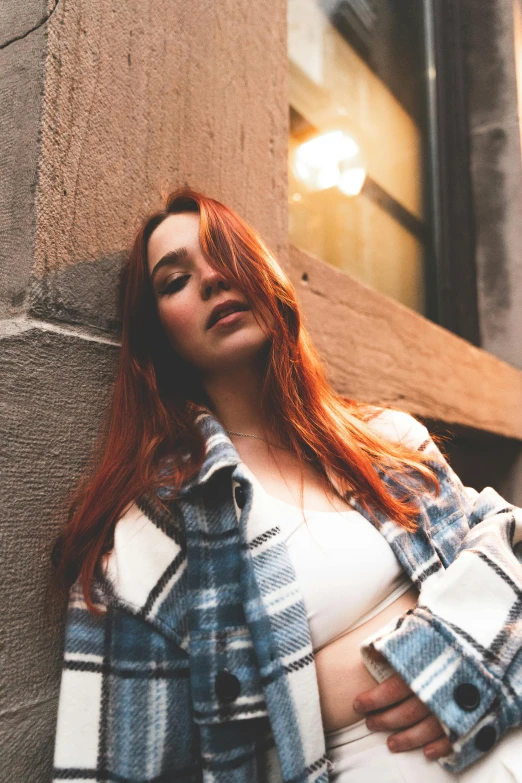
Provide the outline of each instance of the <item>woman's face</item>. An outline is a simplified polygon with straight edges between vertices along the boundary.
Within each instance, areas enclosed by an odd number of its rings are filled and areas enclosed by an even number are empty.
[[[188,212],[170,215],[153,231],[148,243],[148,266],[158,310],[159,318],[171,345],[178,354],[205,375],[251,361],[268,342],[268,337],[256,320],[243,293],[208,264],[201,249],[199,239],[199,213]],[[220,314],[213,309],[230,301],[230,309],[241,308],[228,317],[224,309],[222,319],[213,323]]]

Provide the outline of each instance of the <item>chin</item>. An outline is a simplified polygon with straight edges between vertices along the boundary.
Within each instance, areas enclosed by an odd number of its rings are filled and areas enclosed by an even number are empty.
[[[207,370],[212,372],[226,368],[236,368],[242,365],[249,365],[259,361],[264,354],[269,344],[268,338],[262,333],[259,335],[251,335],[239,334],[233,336],[238,339],[230,339],[219,353],[219,355],[212,356],[211,366],[208,366]]]

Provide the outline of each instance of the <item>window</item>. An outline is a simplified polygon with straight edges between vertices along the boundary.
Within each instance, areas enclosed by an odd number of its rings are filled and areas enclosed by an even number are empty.
[[[457,0],[449,14],[437,0],[409,3],[397,0],[288,0],[290,130],[289,151],[289,219],[291,243],[309,252],[407,306],[477,342],[473,327],[466,332],[454,314],[462,306],[450,304],[457,294],[453,256],[462,265],[462,237],[467,229],[461,222],[452,234],[452,188],[453,164],[467,166],[467,159],[453,142],[465,133],[465,126],[446,130],[440,119],[462,113],[464,101],[455,84],[453,64],[461,74],[460,49],[454,50],[448,65],[447,39],[453,40],[459,24]],[[460,192],[462,205],[468,209],[469,194]],[[444,83],[440,85],[439,70],[444,70]],[[476,293],[470,310],[476,307]],[[445,169],[441,178],[441,158]],[[438,68],[446,57],[445,68]]]

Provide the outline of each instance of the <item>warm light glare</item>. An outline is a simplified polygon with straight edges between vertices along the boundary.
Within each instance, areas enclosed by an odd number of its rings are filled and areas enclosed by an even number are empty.
[[[339,187],[342,192],[350,196],[357,195],[361,190],[366,174],[359,147],[355,140],[345,132],[339,130],[325,133],[301,144],[296,150],[294,156],[294,170],[296,175],[310,190],[321,190],[335,186]]]
[[[366,172],[364,168],[360,167],[353,167],[340,176],[338,187],[346,196],[356,196],[361,192],[366,176]]]

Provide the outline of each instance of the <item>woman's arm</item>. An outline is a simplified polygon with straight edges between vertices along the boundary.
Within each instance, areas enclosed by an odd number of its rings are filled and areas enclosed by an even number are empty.
[[[438,570],[422,583],[417,607],[381,630],[363,644],[362,655],[369,666],[372,649],[382,654],[406,684],[440,721],[453,747],[453,754],[442,762],[452,773],[462,770],[489,750],[511,728],[520,725],[522,718],[522,565],[517,556],[522,538],[522,510],[509,504],[491,487],[479,493],[465,488],[447,463],[443,461],[439,474],[446,499],[452,494],[455,500],[453,507],[462,509],[463,518],[458,521],[438,518],[441,506],[426,500],[424,507],[425,528],[446,568]],[[417,442],[428,433],[424,426],[410,417]],[[425,450],[435,451],[436,447],[430,439]]]

